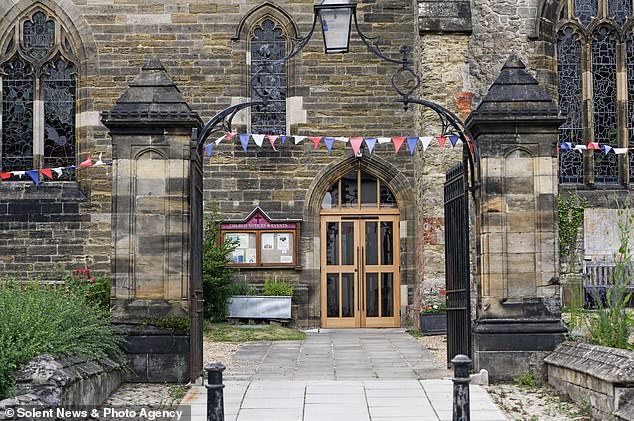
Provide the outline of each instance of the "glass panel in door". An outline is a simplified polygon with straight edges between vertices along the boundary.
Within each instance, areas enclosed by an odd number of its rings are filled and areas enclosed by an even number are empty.
[[[343,221],[338,217],[330,217],[322,220],[322,323],[323,327],[360,327],[358,288],[357,282],[357,236],[358,230],[356,221]]]
[[[398,240],[395,236],[395,228],[396,217],[380,216],[375,220],[362,220],[363,227],[361,231],[363,235],[362,242],[364,253],[360,276],[364,280],[362,284],[362,294],[364,302],[360,308],[365,311],[362,315],[362,323],[368,327],[387,327],[398,326],[399,322],[397,315],[395,297],[395,279],[398,275],[398,266],[395,251]]]

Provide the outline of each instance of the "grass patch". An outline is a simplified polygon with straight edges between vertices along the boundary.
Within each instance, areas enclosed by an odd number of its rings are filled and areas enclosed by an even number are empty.
[[[170,397],[172,400],[180,402],[184,398],[190,388],[186,385],[169,385],[169,393]]]
[[[410,329],[405,331],[410,335],[415,338],[418,338],[423,336],[419,329]]]
[[[288,328],[275,325],[253,325],[258,328],[247,328],[225,323],[217,323],[205,322],[204,327],[204,337],[215,342],[229,342],[238,343],[254,341],[268,341],[291,340],[302,340],[306,337],[305,333],[293,328]]]

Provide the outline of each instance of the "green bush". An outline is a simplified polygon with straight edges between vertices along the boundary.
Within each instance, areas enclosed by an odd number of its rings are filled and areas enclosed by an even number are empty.
[[[237,246],[236,242],[226,241],[221,241],[220,237],[221,233],[220,229],[222,218],[218,212],[214,211],[211,216],[206,222],[203,243],[203,292],[205,304],[204,312],[205,318],[215,322],[220,322],[225,320],[227,315],[226,306],[231,293],[230,289],[234,278],[235,270],[227,266],[230,254],[234,251]]]
[[[235,282],[231,284],[230,289],[230,295],[243,295],[250,296],[257,295],[256,289],[244,281],[238,281],[240,282]]]
[[[265,280],[264,288],[262,294],[264,296],[293,296],[293,286],[283,280],[275,280],[270,278]]]
[[[109,313],[87,302],[84,297],[69,293],[63,288],[42,285],[37,283],[21,285],[11,280],[0,284],[0,308],[2,312],[0,319],[0,383],[0,399],[10,396],[15,381],[14,376],[16,370],[35,356],[47,353],[53,354],[70,353],[92,357],[108,357],[125,366],[127,359],[119,346],[123,334],[110,324]]]
[[[84,298],[88,304],[97,306],[105,310],[110,310],[110,278],[106,277],[93,277],[89,268],[75,269],[72,273],[63,278],[65,286],[67,291],[75,296]]]

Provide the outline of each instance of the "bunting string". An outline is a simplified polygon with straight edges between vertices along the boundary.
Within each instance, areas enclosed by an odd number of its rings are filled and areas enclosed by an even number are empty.
[[[623,154],[627,154],[629,150],[633,150],[634,147],[619,148],[606,144],[601,144],[598,142],[590,142],[586,144],[579,144],[573,145],[572,142],[562,142],[557,148],[557,150],[575,150],[581,153],[585,150],[601,150],[606,155],[611,152],[618,155]]]
[[[54,179],[54,174],[58,179],[63,176],[65,171],[68,172],[79,168],[103,166],[112,166],[112,162],[103,162],[103,153],[100,153],[97,161],[93,163],[89,152],[86,154],[88,157],[77,166],[74,165],[61,167],[38,169],[33,169],[21,171],[0,172],[0,180],[9,180],[16,177],[21,181],[26,175],[32,180],[34,184],[38,185],[45,179]],[[211,148],[208,152],[211,153]],[[41,174],[45,177],[40,177]]]
[[[268,139],[272,149],[277,152],[276,141],[283,146],[287,141],[291,141],[296,145],[300,144],[305,141],[309,141],[313,143],[315,149],[319,149],[322,143],[324,144],[328,153],[330,154],[335,143],[338,142],[350,145],[355,155],[358,155],[364,143],[371,155],[377,145],[392,144],[394,148],[394,152],[398,153],[403,145],[407,143],[407,148],[412,156],[420,142],[422,146],[422,150],[426,151],[434,141],[437,142],[439,148],[444,149],[448,139],[451,149],[463,143],[459,136],[455,135],[442,136],[408,137],[345,137],[323,136],[281,135],[274,135],[252,134],[246,133],[240,134],[234,131],[224,134],[213,142],[203,146],[204,154],[210,158],[215,147],[221,143],[225,139],[231,141],[235,137],[239,138],[243,151],[246,153],[251,142],[255,144],[258,148],[262,148],[264,143],[264,139]],[[471,149],[473,145],[469,145]]]

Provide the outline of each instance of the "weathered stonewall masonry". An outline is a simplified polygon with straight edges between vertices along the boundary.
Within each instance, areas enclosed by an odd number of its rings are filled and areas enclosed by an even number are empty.
[[[564,342],[557,347],[554,352],[544,359],[548,369],[548,380],[558,391],[567,395],[577,403],[590,405],[594,418],[604,420],[634,420],[634,353],[630,351],[598,346],[584,343]]]

